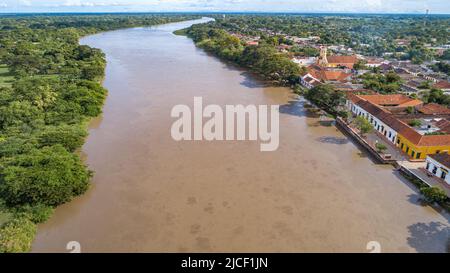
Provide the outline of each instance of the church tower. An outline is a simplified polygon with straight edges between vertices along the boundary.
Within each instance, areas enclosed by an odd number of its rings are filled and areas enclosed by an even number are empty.
[[[326,46],[322,46],[320,49],[320,54],[319,58],[318,63],[320,66],[324,66],[324,67],[328,65],[327,54],[327,48]]]

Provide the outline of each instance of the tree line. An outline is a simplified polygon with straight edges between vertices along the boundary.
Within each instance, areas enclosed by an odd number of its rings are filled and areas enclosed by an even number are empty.
[[[301,71],[300,67],[294,63],[284,54],[280,53],[274,48],[273,39],[269,38],[260,40],[258,45],[246,45],[238,38],[230,34],[215,23],[193,25],[184,32],[195,41],[196,45],[212,53],[221,58],[232,62],[241,66],[246,67],[262,76],[264,78],[275,83],[284,85],[295,84],[298,80],[299,75]]]
[[[351,48],[355,51],[367,56],[382,56],[387,52],[392,53],[394,57],[404,60],[410,60],[416,63],[421,63],[436,57],[436,52],[428,47],[448,44],[450,17],[448,16],[391,15],[353,15],[349,14],[335,15],[323,14],[307,15],[303,14],[277,15],[229,15],[224,17],[215,15],[216,24],[229,31],[255,36],[274,35],[287,35],[305,38],[312,36],[320,37],[319,43],[330,45],[344,45]],[[450,52],[448,49],[441,58],[448,59]],[[404,40],[404,43],[399,43],[398,40]]]
[[[56,207],[87,191],[92,173],[74,152],[82,146],[87,135],[87,125],[90,118],[100,115],[107,92],[100,84],[106,65],[105,56],[101,51],[78,43],[80,37],[102,31],[138,26],[152,25],[198,18],[190,15],[125,15],[81,16],[7,16],[0,18],[0,63],[7,66],[14,79],[11,85],[0,87],[0,252],[24,252],[30,248],[36,229],[36,224],[46,221]]]

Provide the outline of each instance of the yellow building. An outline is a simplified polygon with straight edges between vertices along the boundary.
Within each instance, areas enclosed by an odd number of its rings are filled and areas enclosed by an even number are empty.
[[[376,130],[382,135],[391,143],[395,144],[398,148],[408,155],[411,160],[425,160],[428,155],[439,153],[448,153],[450,150],[450,110],[443,106],[432,104],[423,105],[421,101],[409,98],[403,95],[363,95],[348,94],[349,101],[348,105],[353,113],[367,117]],[[419,113],[413,114],[403,113],[407,107],[412,107]],[[408,125],[413,121],[418,122],[418,126],[412,126]]]
[[[450,150],[450,135],[424,135],[418,138],[416,136],[408,135],[408,137],[404,136],[399,132],[397,135],[397,141],[396,145],[412,159],[419,159],[423,160],[426,159],[427,155],[430,155],[438,153],[448,153]]]

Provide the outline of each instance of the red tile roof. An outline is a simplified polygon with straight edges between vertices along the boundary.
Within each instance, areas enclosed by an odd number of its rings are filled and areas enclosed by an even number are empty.
[[[385,106],[395,106],[399,107],[416,106],[423,104],[423,102],[419,100],[415,99],[412,99],[404,95],[400,94],[395,94],[391,95],[360,95],[360,98],[364,99],[378,105]]]
[[[447,81],[441,81],[432,86],[435,88],[442,89],[450,89],[450,83]]]
[[[354,103],[372,115],[377,118],[407,139],[412,143],[417,146],[446,146],[450,145],[450,135],[422,135],[405,123],[397,118],[389,111],[377,105],[372,102],[363,98],[372,95],[362,95],[348,94],[348,98]],[[382,96],[381,94],[376,96]]]
[[[321,81],[333,81],[346,82],[348,78],[352,75],[351,73],[347,73],[341,70],[332,69],[334,70],[327,69],[317,65],[312,65],[307,68],[308,73],[314,77],[315,78]]]
[[[444,106],[434,103],[428,103],[430,104],[426,104],[419,108],[418,107],[418,111],[424,114],[430,115],[449,114],[450,114],[450,109]]]
[[[349,56],[341,56],[333,55],[331,56],[327,56],[328,63],[337,64],[353,64],[357,63],[358,60],[356,56],[355,55]]]

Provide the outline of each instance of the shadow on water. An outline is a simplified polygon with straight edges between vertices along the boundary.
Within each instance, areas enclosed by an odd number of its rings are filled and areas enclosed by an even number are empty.
[[[259,75],[258,74],[247,71],[243,71],[239,74],[244,77],[244,79],[240,84],[248,88],[265,88],[271,86],[268,82],[264,81],[264,79]]]
[[[437,252],[450,252],[450,227],[440,222],[431,222],[429,223],[418,223],[408,226],[409,237],[407,239],[407,243],[412,247],[418,252],[424,253]],[[442,249],[436,249],[436,246],[441,246],[444,245]]]
[[[361,143],[356,140],[351,136],[350,136],[348,132],[342,129],[341,127],[337,126],[335,127],[345,136],[348,141],[348,143],[352,143],[358,150],[357,155],[359,158],[364,158],[369,159],[372,163],[376,165],[380,165],[380,163],[372,154],[367,151],[365,147],[363,147]]]
[[[416,193],[408,195],[408,201],[413,204],[415,204],[420,206],[425,207],[429,205],[428,202],[419,194]],[[413,190],[417,191],[416,189]],[[411,186],[410,188],[412,188]]]
[[[347,138],[341,137],[325,136],[315,139],[318,141],[322,143],[324,143],[340,145],[346,144],[350,142]]]
[[[449,215],[446,210],[442,207],[436,204],[431,204],[426,201],[422,196],[419,189],[410,181],[402,175],[399,171],[394,169],[392,172],[394,176],[400,180],[405,185],[411,189],[414,193],[413,193],[409,195],[407,200],[412,204],[423,207],[429,207],[450,221],[450,219]]]
[[[286,104],[280,106],[279,111],[282,114],[286,114],[301,117],[314,118],[318,118],[321,116],[320,115],[316,109],[304,99],[300,97],[299,99],[290,101]]]

